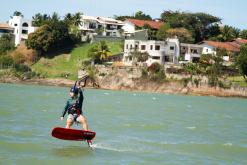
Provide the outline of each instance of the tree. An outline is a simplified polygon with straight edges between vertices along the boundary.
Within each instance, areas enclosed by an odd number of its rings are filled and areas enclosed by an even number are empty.
[[[191,43],[193,42],[192,33],[188,30],[184,28],[170,28],[172,29],[168,29],[166,32],[168,37],[171,38],[177,37],[178,38],[180,42]]]
[[[133,60],[136,60],[136,62],[144,62],[148,60],[149,54],[147,52],[143,52],[143,53],[139,51],[134,51],[129,54],[132,56]]]
[[[219,40],[223,42],[228,41],[230,41],[239,37],[240,30],[231,26],[226,25],[221,29],[221,33],[218,37],[218,41]]]
[[[13,16],[19,16],[23,17],[23,14],[19,11],[15,11],[13,14]]]
[[[202,54],[200,57],[199,62],[199,66],[201,73],[207,74],[207,70],[212,64],[212,55],[210,54]]]
[[[39,27],[47,23],[49,23],[47,22],[51,19],[49,15],[45,14],[42,15],[41,13],[36,13],[38,14],[34,14],[36,15],[32,17],[32,25],[35,26]]]
[[[243,44],[245,45],[241,45],[240,49],[240,53],[237,59],[237,65],[239,69],[241,75],[244,77],[245,81],[247,81],[247,44]]]
[[[71,13],[67,13],[64,17],[64,22],[69,26],[71,23],[73,19],[73,15]]]
[[[53,13],[50,19],[51,22],[59,22],[60,18],[61,17],[57,14],[59,13],[54,12]]]
[[[102,63],[106,58],[110,56],[110,51],[107,44],[106,45],[106,41],[102,40],[104,41],[101,41],[93,45],[88,51],[88,57],[89,57],[96,63]]]
[[[166,40],[168,36],[167,30],[168,31],[170,29],[170,25],[166,23],[164,23],[157,32],[157,35],[156,36],[158,40]]]
[[[136,19],[145,20],[152,20],[152,19],[150,15],[147,15],[141,11],[137,11],[135,14],[134,18]]]
[[[12,39],[12,36],[8,34],[3,34],[0,38],[0,55],[3,54],[7,53],[9,51],[14,49],[15,48],[14,43]]]
[[[156,34],[157,36],[157,31],[153,29],[152,28],[149,24],[143,24],[145,25],[141,28],[139,29],[146,29],[147,31],[149,41],[150,40],[156,40],[157,39]]]
[[[212,55],[210,61],[211,59],[212,64],[211,65],[208,69],[208,73],[209,85],[212,86],[217,86],[219,83],[219,77],[221,74],[222,69],[223,65],[223,56],[226,56],[227,55],[227,51],[224,49],[217,49],[216,55]]]
[[[210,26],[211,25],[215,23],[219,23],[221,20],[221,19],[212,15],[204,13],[194,13],[175,11],[176,12],[170,11],[164,11],[161,15],[161,19],[165,22],[170,24],[171,28],[179,28],[183,27],[192,32],[192,35],[195,41],[195,42],[199,42],[205,39],[206,37],[206,32],[207,30]]]
[[[115,15],[114,17],[115,19],[123,21],[129,18],[137,19],[142,20],[152,20],[152,17],[150,15],[146,14],[141,11],[137,11],[134,15],[135,16],[130,16],[126,15],[120,16]]]
[[[243,39],[247,39],[247,28],[246,30],[242,30],[240,33],[240,37]]]
[[[216,23],[211,25],[206,29],[205,34],[205,39],[211,40],[214,41],[218,41],[218,37],[221,33],[221,30],[219,25],[217,24],[219,23]]]
[[[29,34],[27,41],[26,39],[26,44],[28,48],[31,48],[41,52],[42,53],[50,51],[57,50],[61,49],[61,47],[66,46],[73,44],[73,43],[69,34],[67,25],[62,21],[57,20],[57,18],[55,15],[53,18],[53,21],[51,21],[42,26],[36,31],[33,33]]]
[[[190,74],[190,79],[192,82],[193,75],[195,75],[198,71],[199,70],[197,64],[192,63],[188,63],[184,65],[184,70],[188,73]]]
[[[75,14],[72,19],[73,19],[73,25],[78,26],[80,26],[82,22],[81,20],[82,16],[81,18],[82,13],[79,12],[75,13]]]

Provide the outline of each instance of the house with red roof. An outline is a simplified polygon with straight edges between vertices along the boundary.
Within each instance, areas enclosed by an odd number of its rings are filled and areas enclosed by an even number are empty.
[[[180,56],[183,57],[184,60],[187,61],[191,62],[198,61],[201,55],[204,54],[210,54],[214,55],[217,53],[217,49],[224,49],[231,54],[234,55],[238,54],[240,51],[240,46],[247,43],[247,40],[242,39],[238,38],[240,39],[236,39],[230,42],[226,42],[208,41],[204,41],[200,43],[196,44],[194,44],[180,43]],[[230,56],[225,56],[222,58],[226,61],[231,61]]]
[[[130,36],[134,34],[135,32],[136,31],[141,29],[147,25],[151,27],[151,29],[156,30],[158,30],[164,22],[151,20],[141,20],[129,18],[124,21],[124,26],[121,28],[123,29],[126,36]]]

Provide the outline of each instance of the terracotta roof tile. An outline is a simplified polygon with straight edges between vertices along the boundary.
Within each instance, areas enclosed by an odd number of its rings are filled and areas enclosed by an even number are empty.
[[[240,44],[244,44],[247,43],[247,40],[245,39],[237,39],[234,41]]]
[[[233,42],[223,42],[209,41],[205,41],[203,42],[211,46],[218,48],[226,49],[228,51],[235,52],[239,52],[240,50],[240,45]]]
[[[3,29],[14,29],[7,24],[7,23],[0,23],[0,28]]]
[[[164,24],[164,22],[160,22],[149,20],[145,20],[131,19],[127,19],[127,21],[131,22],[133,24],[138,27],[142,27],[146,24],[148,24],[151,28],[155,29],[159,29],[162,24]]]

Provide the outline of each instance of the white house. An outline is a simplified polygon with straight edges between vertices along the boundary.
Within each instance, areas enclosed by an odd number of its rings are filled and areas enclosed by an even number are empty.
[[[14,32],[14,28],[10,27],[7,23],[0,23],[0,36],[4,34],[13,34]]]
[[[124,30],[125,36],[132,36],[135,32],[141,28],[142,28],[146,25],[147,25],[151,28],[155,30],[158,30],[164,22],[159,21],[147,20],[141,20],[129,18],[124,21],[124,26],[121,28]]]
[[[83,36],[96,35],[101,31],[102,35],[101,33],[102,36],[121,37],[121,30],[123,25],[124,25],[122,21],[116,20],[112,18],[101,17],[97,17],[91,16],[82,15],[82,23],[79,28],[82,32]]]
[[[157,62],[161,64],[168,63],[178,63],[178,59],[180,50],[179,43],[178,39],[168,39],[165,41],[143,40],[125,40],[123,61],[125,65],[133,65],[135,62],[131,54],[132,52],[136,51],[144,53],[145,52],[149,54],[149,57],[146,63],[149,66],[153,63]]]
[[[37,27],[33,27],[32,24],[33,23],[29,20],[25,19],[21,16],[13,16],[13,18],[11,18],[8,22],[9,26],[13,28],[14,30],[13,32],[15,36],[15,44],[16,46],[20,44],[20,43],[28,38],[28,34],[32,33],[33,32],[37,29]]]
[[[190,62],[195,62],[199,61],[201,55],[203,51],[206,51],[206,47],[202,46],[204,45],[193,44],[181,43],[180,46],[180,55],[182,59],[180,60]]]
[[[198,43],[204,47],[202,54],[215,54],[217,53],[217,49],[220,48],[220,49],[224,49],[228,52],[232,54],[238,54],[240,51],[240,46],[241,44],[236,42],[237,40],[236,41],[228,42],[224,42],[208,41],[204,41],[200,43]],[[231,60],[229,55],[223,57],[224,61],[228,61],[227,62]]]

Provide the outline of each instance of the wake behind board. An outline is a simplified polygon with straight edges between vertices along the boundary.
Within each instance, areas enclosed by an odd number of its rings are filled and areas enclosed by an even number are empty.
[[[53,129],[51,135],[56,138],[64,140],[82,141],[86,141],[85,140],[89,141],[93,139],[95,137],[96,133],[91,131],[87,131],[74,129],[69,129],[60,127],[56,127],[54,128]]]

